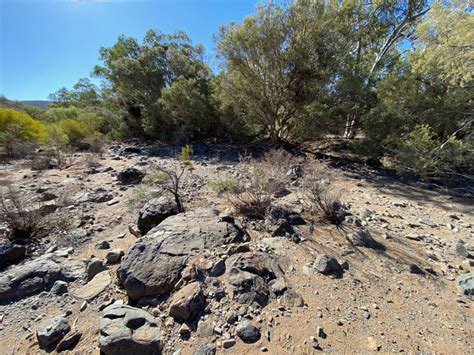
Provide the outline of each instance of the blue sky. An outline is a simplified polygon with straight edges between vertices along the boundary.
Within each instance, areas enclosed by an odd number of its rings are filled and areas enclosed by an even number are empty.
[[[154,28],[166,33],[173,32],[178,29],[186,31],[194,43],[203,43],[210,57],[215,46],[212,37],[219,25],[232,21],[240,21],[244,16],[253,12],[257,0],[87,0],[0,0],[0,94],[10,99],[19,100],[46,99],[48,95],[63,86],[71,87],[79,78],[89,76],[94,65],[98,63],[98,49],[102,46],[111,46],[121,34],[141,39],[147,29]]]

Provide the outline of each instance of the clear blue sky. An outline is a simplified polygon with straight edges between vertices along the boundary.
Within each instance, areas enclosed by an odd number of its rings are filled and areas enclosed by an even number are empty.
[[[215,46],[212,37],[219,25],[232,21],[240,21],[244,16],[253,12],[257,0],[0,0],[0,94],[15,100],[36,100],[46,99],[48,95],[63,86],[71,87],[79,78],[89,76],[94,65],[98,63],[98,49],[102,46],[111,46],[121,34],[141,39],[146,30],[154,28],[166,33],[173,32],[178,29],[186,31],[194,43],[203,43],[212,59],[212,51]]]

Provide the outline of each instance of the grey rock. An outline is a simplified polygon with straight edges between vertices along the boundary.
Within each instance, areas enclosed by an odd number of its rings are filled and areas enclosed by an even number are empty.
[[[108,271],[103,271],[95,275],[93,279],[89,281],[86,285],[80,287],[72,292],[72,295],[77,298],[87,300],[93,299],[106,289],[110,285],[112,280]],[[84,305],[87,306],[87,304]]]
[[[116,264],[119,262],[120,262],[121,257],[124,255],[124,251],[121,249],[115,249],[111,251],[109,251],[106,255],[106,260],[108,264]]]
[[[146,174],[142,171],[141,170],[134,167],[126,167],[118,173],[117,178],[122,184],[136,184],[141,182],[145,176]]]
[[[103,261],[96,258],[92,258],[87,264],[86,269],[86,276],[88,281],[93,280],[94,276],[103,271],[107,270],[107,266],[105,265],[104,265]]]
[[[42,349],[48,349],[52,347],[67,334],[70,330],[70,326],[66,318],[60,316],[47,319],[38,325],[36,330],[36,334],[39,344]]]
[[[467,258],[469,255],[469,254],[466,247],[462,241],[457,241],[452,245],[451,252],[451,253],[455,255],[463,258]]]
[[[97,203],[102,203],[107,202],[113,200],[114,196],[110,193],[104,190],[99,190],[89,197],[88,201],[90,202]]]
[[[214,333],[214,324],[212,319],[206,319],[208,320],[203,320],[198,323],[197,332],[198,336],[204,338],[212,336]]]
[[[342,275],[343,271],[341,266],[338,262],[336,258],[330,255],[324,254],[318,255],[318,256],[313,265],[314,269],[318,272],[324,275],[329,275],[331,274],[339,277]]]
[[[61,295],[67,292],[68,288],[68,286],[67,282],[61,281],[59,280],[54,283],[52,288],[51,289],[51,293],[55,295]]]
[[[304,301],[303,299],[298,293],[291,289],[288,289],[283,295],[280,299],[280,303],[285,306],[290,307],[303,307],[304,305]]]
[[[109,249],[110,247],[110,243],[108,241],[104,240],[100,242],[96,245],[96,249],[102,250],[105,249]]]
[[[23,259],[26,253],[26,249],[24,246],[15,244],[7,239],[0,238],[0,269],[3,269],[5,267],[18,262]]]
[[[248,252],[233,255],[226,260],[226,278],[230,287],[230,295],[232,299],[236,300],[240,303],[249,305],[256,302],[262,306],[267,304],[271,294],[269,282],[282,276],[281,270],[276,262],[266,253],[254,253]]]
[[[140,231],[141,235],[144,235],[153,228],[158,225],[164,220],[170,216],[178,214],[178,210],[175,201],[170,198],[166,196],[161,196],[161,197],[153,199],[147,202],[141,210],[140,210],[137,222],[137,226]]]
[[[207,344],[199,346],[197,350],[193,351],[192,355],[215,355],[216,351],[216,346],[213,344]]]
[[[195,318],[203,309],[205,305],[205,298],[202,289],[198,282],[194,282],[187,285],[174,294],[171,299],[170,304],[169,315],[178,320],[185,321],[189,321]]]
[[[151,355],[160,354],[163,346],[163,335],[161,325],[157,319],[148,313],[140,309],[125,305],[114,304],[104,309],[101,314],[100,324],[99,347],[102,353],[106,355],[124,355],[137,354]]]
[[[119,280],[131,299],[138,300],[146,296],[159,296],[170,292],[181,278],[181,274],[190,258],[195,255],[200,254],[205,250],[212,250],[217,247],[233,243],[240,243],[246,240],[247,236],[241,228],[234,224],[220,221],[215,210],[197,210],[169,217],[143,237],[137,240],[133,246],[128,250],[123,258],[117,273]]]
[[[383,245],[374,240],[370,233],[367,230],[363,229],[359,229],[359,230],[349,235],[349,239],[355,247],[356,246],[365,247],[369,248],[378,249],[384,249]]]
[[[457,278],[457,282],[463,293],[465,295],[472,299],[474,299],[474,271],[462,275]]]
[[[251,323],[247,321],[242,321],[236,328],[236,333],[239,338],[245,343],[253,343],[259,340],[260,338],[260,331]]]

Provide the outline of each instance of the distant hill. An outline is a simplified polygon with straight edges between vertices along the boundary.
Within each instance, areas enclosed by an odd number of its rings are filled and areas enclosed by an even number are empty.
[[[18,101],[23,104],[37,107],[42,108],[47,108],[49,101],[45,100],[21,100],[23,101]]]

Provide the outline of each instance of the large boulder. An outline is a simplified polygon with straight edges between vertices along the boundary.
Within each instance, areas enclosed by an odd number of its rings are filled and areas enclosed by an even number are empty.
[[[70,326],[66,318],[60,316],[56,317],[50,318],[37,325],[36,334],[41,349],[50,349],[60,341],[70,330]]]
[[[139,213],[137,224],[138,228],[140,231],[141,235],[144,235],[153,228],[159,224],[168,217],[178,214],[178,210],[175,201],[170,198],[166,196],[161,196],[161,197],[153,199],[146,203]]]
[[[26,253],[26,249],[24,246],[15,244],[7,239],[2,238],[0,241],[0,269],[15,263],[19,261],[24,257]]]
[[[141,170],[134,167],[126,167],[118,173],[117,178],[122,184],[136,184],[141,182],[145,176],[146,174]]]
[[[22,265],[14,266],[0,274],[0,302],[9,301],[26,297],[39,292],[53,285],[56,280],[71,281],[81,277],[83,273],[83,267],[80,263],[70,260],[59,260],[55,258],[53,254],[46,254]]]
[[[161,325],[157,319],[143,310],[126,305],[113,304],[102,311],[100,322],[100,328],[99,345],[101,352],[106,355],[147,355],[160,354],[163,346],[163,337]]]
[[[118,278],[131,299],[138,300],[147,296],[160,296],[170,292],[181,278],[181,274],[191,257],[203,254],[204,250],[211,250],[232,243],[240,243],[246,240],[247,236],[241,228],[231,221],[224,221],[219,218],[216,211],[200,209],[169,217],[136,242],[126,253],[117,272]]]

